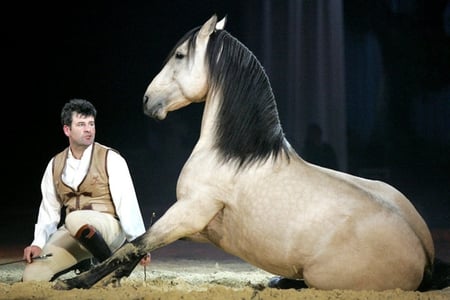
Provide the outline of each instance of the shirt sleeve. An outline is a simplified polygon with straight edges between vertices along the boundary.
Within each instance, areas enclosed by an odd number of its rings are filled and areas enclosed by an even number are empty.
[[[38,213],[37,223],[35,224],[34,237],[32,244],[43,248],[49,237],[52,234],[57,230],[57,226],[60,220],[61,214],[61,204],[57,198],[53,181],[52,165],[53,158],[48,164],[41,181],[41,190],[42,198]]]
[[[137,237],[145,233],[145,227],[132,179],[127,163],[123,157],[114,151],[110,150],[108,153],[107,161],[107,165],[111,195],[116,209],[116,212],[120,220],[122,228],[128,241],[132,241]]]

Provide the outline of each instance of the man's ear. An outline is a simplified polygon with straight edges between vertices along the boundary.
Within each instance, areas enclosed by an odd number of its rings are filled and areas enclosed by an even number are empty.
[[[64,125],[63,127],[63,131],[66,136],[69,136],[70,134],[70,127],[68,125]]]

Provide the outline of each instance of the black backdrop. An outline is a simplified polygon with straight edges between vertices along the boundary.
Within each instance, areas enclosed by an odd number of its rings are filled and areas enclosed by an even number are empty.
[[[227,30],[250,47],[258,57],[262,51],[254,41],[259,39],[248,25],[260,22],[262,1],[248,1],[245,5],[240,1],[178,1],[134,1],[130,3],[121,1],[73,3],[56,5],[37,3],[24,5],[16,4],[3,10],[2,27],[3,89],[3,155],[4,175],[0,233],[2,237],[0,243],[7,242],[27,243],[31,241],[40,198],[40,180],[48,160],[68,143],[61,129],[59,114],[63,103],[74,97],[85,98],[93,102],[99,111],[97,122],[97,141],[116,148],[124,155],[129,163],[147,225],[152,211],[158,218],[175,199],[175,186],[178,173],[197,139],[203,104],[198,104],[173,113],[164,122],[155,122],[142,114],[142,97],[151,79],[159,71],[166,56],[177,40],[188,30],[201,24],[214,13],[228,17]],[[406,147],[392,154],[405,158],[399,167],[405,171],[391,178],[393,184],[415,197],[415,203],[432,226],[450,228],[450,187],[448,141],[433,140],[419,141],[428,145],[425,160],[421,157],[419,162],[410,152],[414,149]],[[388,135],[366,153],[365,145],[349,132],[349,172],[356,171],[350,167],[370,165],[378,158],[377,146],[395,143],[398,137]],[[360,13],[357,1],[346,1],[347,35],[359,34],[368,16]],[[350,78],[346,84],[349,92],[360,85],[359,78]],[[284,94],[282,85],[274,85],[275,93]],[[435,74],[438,81],[447,80],[446,74]],[[273,72],[278,72],[276,62],[271,62]],[[393,33],[385,27],[384,38]],[[444,43],[444,51],[449,49],[447,38]],[[438,163],[431,163],[434,157],[439,157]],[[348,93],[348,103],[352,103],[351,94]],[[449,93],[443,96],[450,102]],[[418,172],[419,176],[413,176],[410,172]],[[348,68],[356,74],[359,70]]]

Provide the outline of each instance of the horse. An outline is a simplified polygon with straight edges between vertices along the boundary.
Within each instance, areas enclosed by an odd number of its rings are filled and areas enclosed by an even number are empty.
[[[163,121],[168,113],[195,103],[204,103],[199,138],[179,175],[176,190],[177,200],[143,235],[121,247],[109,258],[92,269],[73,278],[58,280],[54,286],[58,289],[89,288],[102,279],[109,284],[129,275],[145,254],[179,240],[211,243],[224,251],[274,275],[277,279],[301,283],[305,287],[320,289],[383,290],[391,289],[414,290],[430,287],[435,259],[433,240],[427,225],[412,203],[398,190],[384,182],[371,180],[312,164],[301,158],[285,137],[270,82],[260,62],[248,48],[224,29],[226,17],[219,20],[215,14],[203,24],[189,31],[180,39],[168,56],[163,67],[150,83],[143,98],[143,111],[149,117]],[[283,287],[275,284],[269,287]]]

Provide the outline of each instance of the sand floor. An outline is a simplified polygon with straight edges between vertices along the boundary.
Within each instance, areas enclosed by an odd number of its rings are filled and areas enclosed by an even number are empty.
[[[152,264],[145,268],[138,265],[130,276],[121,280],[119,287],[106,285],[101,281],[89,289],[75,289],[67,291],[60,291],[53,288],[54,283],[45,282],[23,283],[19,280],[25,263],[6,264],[0,266],[0,299],[107,299],[111,300],[138,299],[220,299],[240,299],[342,299],[348,300],[357,299],[417,299],[450,299],[450,288],[442,290],[422,293],[418,292],[407,292],[399,290],[392,290],[380,292],[368,291],[352,291],[344,290],[322,291],[311,289],[297,290],[293,289],[283,290],[268,288],[267,283],[272,275],[208,245],[198,244],[187,244],[183,242],[177,242],[172,245],[159,249],[152,254]],[[21,258],[19,252],[23,249],[13,248],[8,252],[2,251],[0,257],[0,263],[6,262]],[[71,271],[62,278],[77,276]]]

